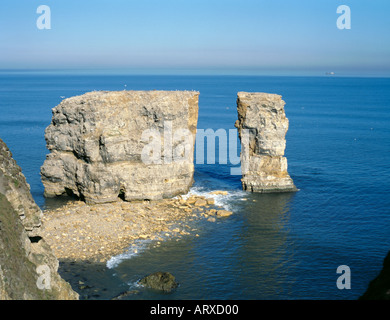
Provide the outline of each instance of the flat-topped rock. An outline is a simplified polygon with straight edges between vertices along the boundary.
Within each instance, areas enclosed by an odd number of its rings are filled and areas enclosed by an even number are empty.
[[[66,99],[53,109],[52,122],[46,130],[45,136],[50,153],[47,157],[41,169],[41,174],[46,196],[53,196],[65,194],[74,194],[89,203],[113,202],[119,197],[127,201],[148,199],[155,200],[171,197],[187,192],[193,181],[194,163],[193,153],[198,115],[198,92],[190,91],[98,91]]]

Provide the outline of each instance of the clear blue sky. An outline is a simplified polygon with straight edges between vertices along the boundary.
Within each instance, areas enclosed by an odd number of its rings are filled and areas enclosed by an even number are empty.
[[[197,73],[207,72],[224,73],[303,73],[332,71],[343,73],[390,75],[390,0],[384,0],[177,0],[0,0],[0,69],[95,69],[136,70],[147,72],[183,71]],[[352,13],[352,29],[340,30],[336,28],[337,7],[344,4],[350,6]],[[51,30],[37,30],[36,21],[39,16],[36,12],[38,6],[43,4],[51,7]]]

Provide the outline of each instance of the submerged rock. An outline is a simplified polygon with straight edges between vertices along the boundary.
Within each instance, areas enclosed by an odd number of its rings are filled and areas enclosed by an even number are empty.
[[[269,192],[283,192],[298,191],[287,171],[287,160],[284,156],[286,144],[285,136],[289,126],[289,122],[285,114],[284,107],[285,103],[280,95],[263,93],[257,93],[239,92],[237,102],[238,119],[235,124],[238,129],[240,138],[243,145],[243,149],[241,153],[242,176],[242,181],[243,189],[248,191],[264,193]]]
[[[135,295],[137,295],[141,292],[138,290],[129,290],[131,291],[127,291],[123,292],[117,296],[111,299],[112,300],[122,300]]]
[[[158,272],[151,274],[143,278],[139,281],[139,284],[145,287],[152,289],[166,292],[170,292],[175,289],[178,285],[176,281],[174,276],[168,272]]]
[[[198,114],[198,92],[186,91],[123,91],[113,92],[102,91],[89,93],[63,100],[53,111],[52,122],[45,132],[47,147],[50,151],[41,169],[41,175],[46,197],[67,194],[74,194],[89,203],[115,202],[119,197],[126,201],[137,200],[157,200],[187,193],[193,182],[194,164],[194,147]]]
[[[63,300],[78,299],[78,294],[72,290],[71,286],[60,277],[58,270],[59,262],[41,234],[41,211],[32,198],[29,187],[23,174],[4,142],[0,138],[0,300],[37,300],[56,299]]]

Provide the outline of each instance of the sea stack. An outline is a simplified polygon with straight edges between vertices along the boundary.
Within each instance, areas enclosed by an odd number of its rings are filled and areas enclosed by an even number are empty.
[[[284,192],[298,191],[287,171],[287,160],[284,156],[286,144],[285,137],[289,126],[289,122],[285,114],[284,107],[285,103],[280,95],[264,93],[260,93],[238,92],[237,104],[238,118],[235,124],[242,142],[241,160],[242,172],[242,180],[243,189],[248,191],[261,193]]]
[[[198,104],[199,92],[191,91],[97,91],[66,99],[53,109],[52,121],[45,132],[47,147],[50,151],[41,169],[41,175],[46,197],[66,194],[74,194],[89,203],[115,202],[119,197],[126,201],[139,200],[157,200],[171,197],[188,192],[193,182],[194,164],[194,147],[198,115]]]

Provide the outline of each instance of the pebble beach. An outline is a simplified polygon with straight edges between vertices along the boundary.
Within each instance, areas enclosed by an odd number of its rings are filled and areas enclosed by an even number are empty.
[[[190,223],[195,220],[206,219],[212,223],[217,219],[229,216],[233,213],[215,205],[213,195],[224,194],[224,190],[210,193],[210,197],[192,195],[186,198],[182,197],[152,201],[125,202],[121,200],[111,203],[89,205],[81,201],[71,202],[59,208],[44,211],[42,221],[43,225],[42,235],[52,249],[59,260],[87,261],[104,263],[112,257],[121,254],[139,240],[153,240],[157,246],[166,238],[179,238],[191,234],[198,237],[197,230]]]

